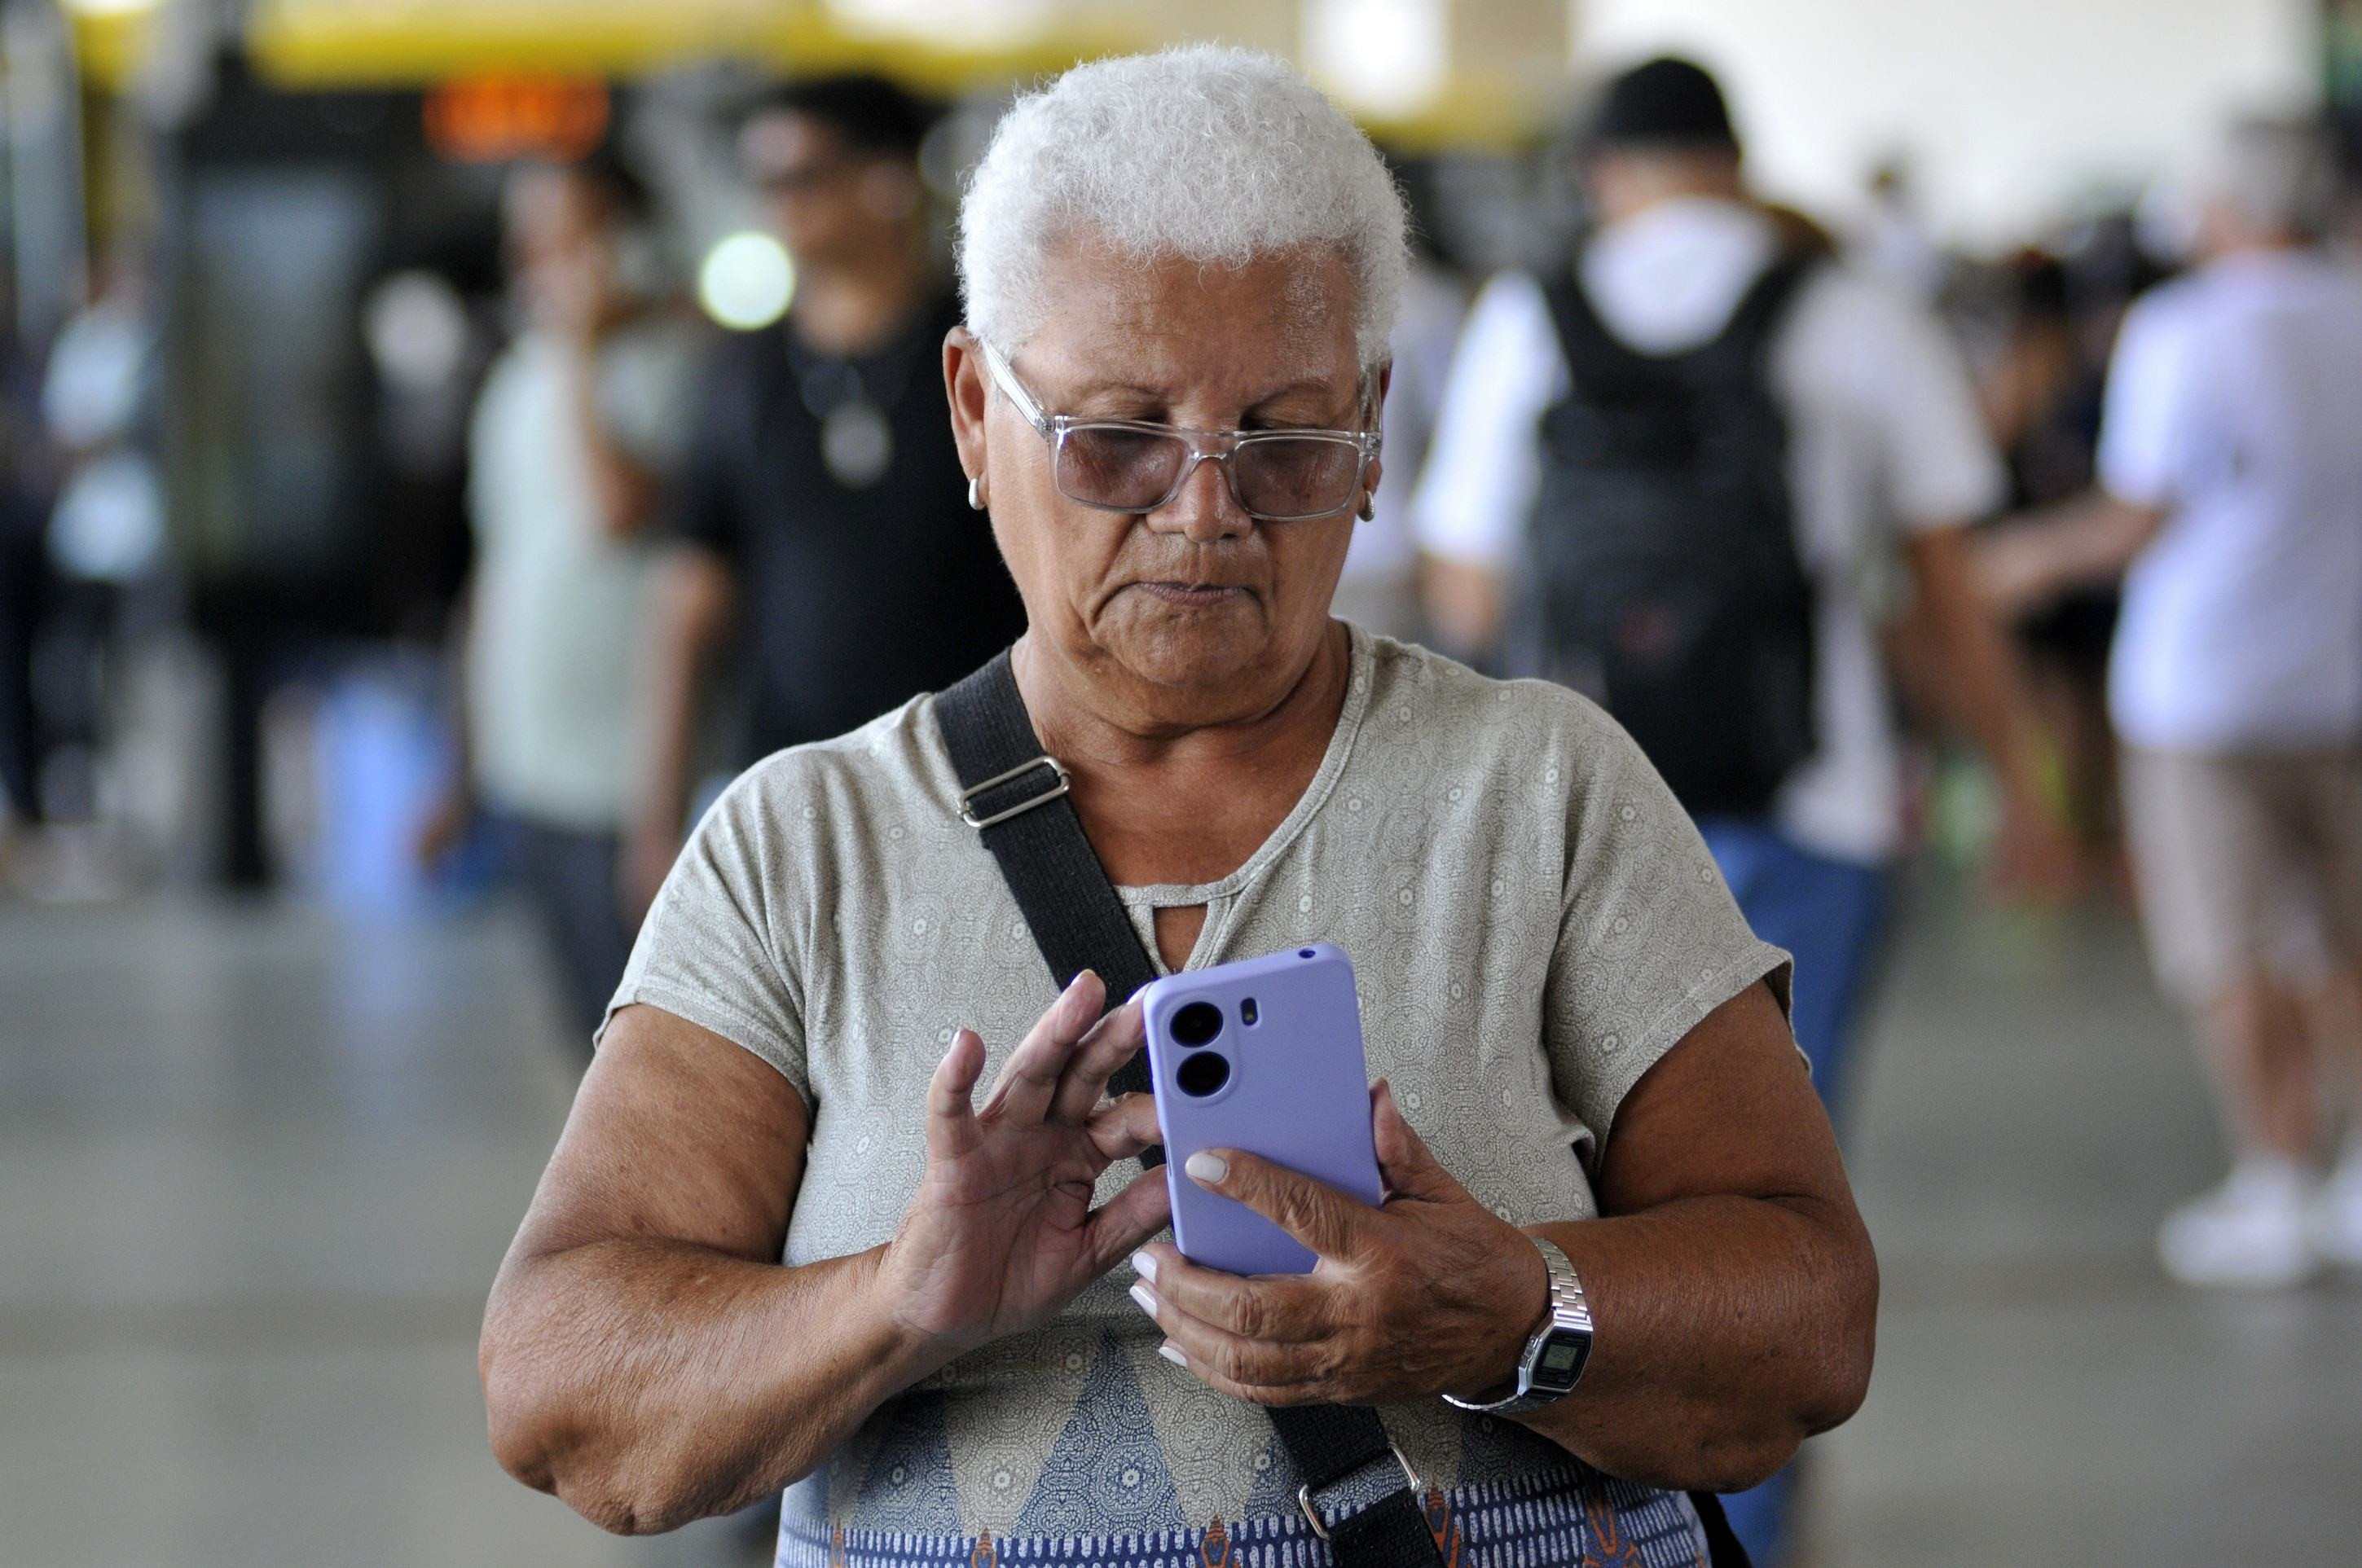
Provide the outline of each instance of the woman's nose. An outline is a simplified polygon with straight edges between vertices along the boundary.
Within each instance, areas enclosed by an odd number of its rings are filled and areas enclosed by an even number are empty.
[[[1223,464],[1209,456],[1199,456],[1173,497],[1147,519],[1152,529],[1180,533],[1194,543],[1205,543],[1242,535],[1253,527],[1253,521],[1239,505]]]

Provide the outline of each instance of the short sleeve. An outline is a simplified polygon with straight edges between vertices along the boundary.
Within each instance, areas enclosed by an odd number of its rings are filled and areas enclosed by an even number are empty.
[[[712,1031],[770,1063],[815,1110],[802,1024],[802,985],[790,958],[792,924],[782,892],[797,880],[778,864],[784,835],[765,808],[767,768],[757,767],[727,790],[702,818],[650,908],[607,1014],[636,1003],[655,1006]]]
[[[1960,355],[1935,316],[1915,302],[1864,280],[1849,279],[1841,284],[1853,296],[1851,355],[1860,367],[1865,411],[1873,429],[1886,498],[1898,525],[1908,533],[1977,521],[2000,506],[2005,498],[2006,475],[1976,402],[1972,382]]]
[[[1655,770],[1620,727],[1586,703],[1584,719],[1575,729],[1562,916],[1544,996],[1544,1041],[1558,1102],[1603,1146],[1619,1104],[1635,1083],[1711,1013],[1759,981],[1770,979],[1784,1009],[1788,1002],[1789,956],[1753,935],[1699,834]]]
[[[2200,389],[2192,374],[2188,331],[2170,308],[2171,295],[2160,292],[2134,304],[2121,329],[2108,373],[2097,468],[2103,488],[2118,499],[2139,506],[2164,506],[2175,499],[2200,439],[2194,416]]]
[[[747,531],[738,484],[738,455],[745,443],[749,392],[735,343],[724,343],[699,365],[687,401],[697,412],[674,483],[668,532],[675,539],[704,548],[734,564],[742,557]]]
[[[1502,566],[1516,557],[1541,478],[1540,417],[1566,389],[1568,374],[1541,288],[1531,277],[1515,272],[1499,275],[1484,288],[1471,311],[1442,390],[1434,435],[1411,510],[1420,548],[1439,556],[1485,565]]]

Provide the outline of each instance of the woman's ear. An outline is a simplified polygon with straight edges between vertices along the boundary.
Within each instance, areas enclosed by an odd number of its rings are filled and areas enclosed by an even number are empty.
[[[987,476],[986,413],[990,390],[977,341],[964,325],[952,328],[944,343],[944,373],[954,437],[965,473],[980,486]]]
[[[1390,360],[1379,367],[1371,384],[1371,397],[1364,413],[1366,428],[1382,431],[1384,405],[1391,385],[1392,365]],[[1363,474],[1363,498],[1357,514],[1363,521],[1374,521],[1374,496],[1382,482],[1384,462],[1382,447],[1379,455],[1374,456],[1366,466]]]

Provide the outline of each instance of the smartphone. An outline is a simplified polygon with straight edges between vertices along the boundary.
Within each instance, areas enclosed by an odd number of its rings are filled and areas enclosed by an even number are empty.
[[[1315,1266],[1316,1255],[1272,1223],[1243,1205],[1208,1190],[1182,1173],[1189,1155],[1210,1146],[1247,1151],[1329,1184],[1374,1207],[1384,1201],[1374,1142],[1368,1081],[1353,970],[1347,954],[1330,944],[1315,944],[1156,981],[1143,992],[1143,1014],[1159,1127],[1166,1153],[1175,1234],[1180,1252],[1198,1264],[1239,1274],[1307,1273]]]

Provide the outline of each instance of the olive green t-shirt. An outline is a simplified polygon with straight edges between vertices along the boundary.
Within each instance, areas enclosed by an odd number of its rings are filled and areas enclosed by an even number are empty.
[[[1445,1166],[1496,1212],[1519,1225],[1595,1215],[1591,1166],[1628,1090],[1711,1011],[1767,975],[1784,987],[1785,956],[1752,937],[1693,826],[1623,731],[1580,695],[1540,683],[1496,683],[1428,651],[1354,631],[1349,692],[1326,758],[1296,808],[1246,863],[1217,883],[1120,889],[1151,954],[1155,907],[1209,905],[1191,969],[1324,940],[1344,948],[1357,970],[1370,1074],[1392,1080],[1402,1111]],[[985,1082],[1054,997],[1054,987],[993,860],[956,813],[960,787],[925,696],[846,737],[778,753],[742,776],[708,813],[654,905],[614,1002],[648,1003],[714,1030],[776,1067],[811,1109],[811,1150],[784,1251],[789,1265],[850,1254],[889,1240],[922,1177],[926,1086],[957,1025],[973,1025],[989,1047]],[[1087,1288],[1054,1323],[975,1352],[880,1411],[830,1466],[789,1492],[787,1534],[855,1530],[869,1541],[940,1540],[929,1562],[969,1540],[1058,1541],[1095,1531],[1172,1532],[1292,1518],[1297,1480],[1262,1410],[1219,1395],[1157,1355],[1158,1331],[1127,1299],[1128,1270]],[[1521,1429],[1427,1400],[1381,1411],[1402,1453],[1430,1487],[1454,1497],[1565,1470],[1568,1456]],[[1654,1508],[1693,1529],[1681,1500],[1625,1487],[1616,1508]],[[1102,1179],[1102,1200],[1134,1173],[1128,1161]]]

